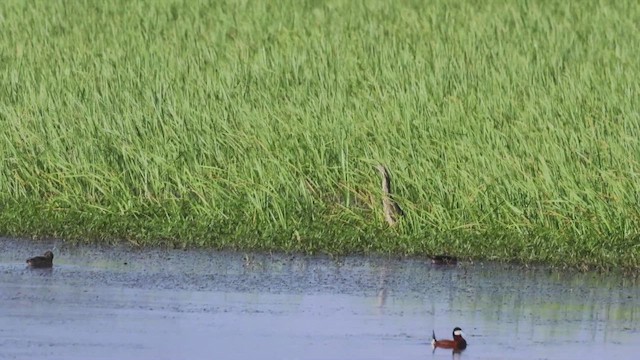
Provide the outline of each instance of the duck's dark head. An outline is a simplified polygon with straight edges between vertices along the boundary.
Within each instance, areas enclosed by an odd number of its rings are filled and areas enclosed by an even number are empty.
[[[54,257],[53,253],[51,251],[47,251],[44,253],[44,257],[49,259],[53,259]]]
[[[462,339],[463,333],[461,328],[459,327],[455,327],[453,330],[453,340]]]

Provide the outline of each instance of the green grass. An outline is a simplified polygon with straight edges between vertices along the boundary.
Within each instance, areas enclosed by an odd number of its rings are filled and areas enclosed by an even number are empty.
[[[143,245],[203,246],[239,249],[298,251],[309,253],[386,253],[416,255],[447,253],[461,257],[599,269],[640,270],[640,5],[635,0],[566,2],[562,1],[332,0],[124,1],[4,0],[0,8],[0,234],[60,237],[88,241],[131,241]],[[408,215],[397,228],[387,228],[382,218],[377,162],[389,165],[399,200]]]

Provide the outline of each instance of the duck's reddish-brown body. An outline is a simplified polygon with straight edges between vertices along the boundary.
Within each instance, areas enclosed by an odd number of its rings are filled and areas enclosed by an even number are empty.
[[[432,345],[433,349],[438,348],[452,349],[455,351],[460,351],[466,349],[467,345],[466,341],[462,335],[462,331],[459,327],[455,327],[453,331],[453,340],[437,340],[435,336],[435,332],[433,332]]]

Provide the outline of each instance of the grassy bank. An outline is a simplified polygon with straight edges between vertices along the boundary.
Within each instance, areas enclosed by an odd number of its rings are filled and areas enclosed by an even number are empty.
[[[274,1],[116,1],[36,1],[4,0],[0,4],[0,234],[50,236],[93,241],[130,240],[136,243],[333,253],[382,252],[417,255],[443,252],[463,257],[603,268],[640,269],[640,5],[635,1],[486,1]],[[398,201],[408,214],[396,228],[388,228],[382,219],[380,182],[373,165],[387,163],[392,173]]]

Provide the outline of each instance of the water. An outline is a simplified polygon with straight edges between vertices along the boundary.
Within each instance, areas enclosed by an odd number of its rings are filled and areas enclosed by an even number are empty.
[[[421,260],[353,257],[335,258],[202,251],[141,250],[124,247],[68,247],[62,241],[42,243],[0,238],[0,359],[181,359],[185,358],[230,359],[539,359],[635,359],[640,351],[640,285],[637,279],[617,275],[585,274],[501,265],[460,263],[456,266],[437,266]],[[432,328],[440,338],[450,338],[453,326],[462,326],[469,346],[461,355],[439,348],[433,354],[429,344]],[[56,245],[53,270],[26,269],[24,260]]]

